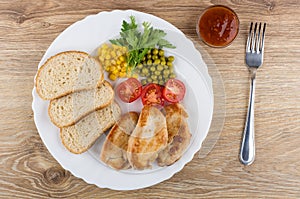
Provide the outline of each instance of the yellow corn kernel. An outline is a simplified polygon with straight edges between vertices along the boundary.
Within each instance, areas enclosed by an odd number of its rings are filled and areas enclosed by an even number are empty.
[[[112,65],[110,68],[111,73],[112,72],[116,70],[117,70],[116,66]]]
[[[126,77],[126,72],[120,72],[119,75],[119,77],[124,78],[122,77]]]
[[[99,59],[102,64],[104,61],[105,60],[103,56],[99,56]]]
[[[109,72],[110,71],[110,67],[108,66],[106,66],[104,67],[105,71]]]
[[[113,58],[116,57],[116,52],[115,51],[111,51],[111,55]]]
[[[109,60],[110,58],[111,60],[111,56],[108,52],[105,56],[105,59]]]
[[[121,72],[126,72],[126,67],[122,67],[121,70]]]
[[[123,53],[119,50],[117,50],[116,53],[117,56],[121,56]]]
[[[114,48],[114,49],[118,47],[118,45],[112,44],[112,48]]]
[[[102,53],[102,48],[98,48],[97,53],[97,54],[99,57]]]
[[[120,56],[119,56],[118,60],[119,58],[119,61],[124,62],[125,60],[125,59],[124,55]]]
[[[111,64],[114,65],[118,64],[117,63],[115,60],[111,60]]]
[[[110,66],[111,65],[109,60],[105,60],[104,65],[106,66]]]
[[[108,44],[104,43],[106,44],[104,44],[101,46],[103,49],[107,49],[109,47]]]
[[[111,73],[109,76],[109,80],[110,78],[113,82],[114,81],[118,78],[117,77],[116,75]]]
[[[101,53],[101,57],[102,55],[104,58],[107,53],[107,49],[102,49]]]
[[[112,44],[104,43],[97,50],[97,54],[99,62],[101,63],[105,71],[108,72],[108,78],[114,81],[119,77],[127,77],[129,73],[131,76],[131,69],[127,67],[126,58],[128,55],[128,51],[126,47]],[[137,74],[132,76],[137,78]],[[127,72],[127,68],[129,69]]]
[[[126,62],[123,64],[125,68],[126,66],[127,68],[128,64]]]
[[[134,73],[136,74],[133,74],[130,76],[137,79],[138,78],[138,74]]]
[[[127,48],[126,47],[122,47],[122,49],[125,53],[127,50]]]
[[[116,68],[118,67],[113,66],[113,70],[111,69],[109,70],[113,73],[116,74],[118,74],[116,73],[120,71]]]

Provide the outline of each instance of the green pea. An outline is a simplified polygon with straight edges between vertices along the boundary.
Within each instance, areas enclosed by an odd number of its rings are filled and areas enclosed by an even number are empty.
[[[144,74],[150,73],[149,72],[147,68],[143,68],[142,71],[143,75]]]
[[[172,66],[173,66],[172,62],[168,61],[167,64],[167,66],[171,67]]]
[[[166,61],[161,61],[161,65],[166,65]]]
[[[162,80],[164,78],[160,75],[157,76],[158,80]]]
[[[169,66],[165,65],[164,64],[164,69],[167,70],[169,69]]]
[[[158,65],[157,68],[158,71],[162,71],[164,67],[162,65]]]
[[[175,58],[173,57],[175,56],[169,56],[168,59],[168,61],[173,62]]]
[[[155,55],[159,54],[158,53],[158,48],[157,50],[156,48],[152,50],[152,54]]]
[[[162,56],[160,57],[164,56],[164,50],[160,49],[158,54],[160,55],[158,56]]]
[[[163,85],[165,84],[163,80],[160,80],[158,83],[158,84]]]
[[[141,63],[137,65],[138,70],[139,69],[142,69],[143,67],[143,63],[142,65]]]
[[[153,57],[151,56],[153,55],[149,54],[147,56],[148,61]]]
[[[160,76],[161,72],[156,70],[154,73],[154,74],[158,76],[159,74]]]
[[[161,57],[160,58],[161,61],[166,61],[165,57],[163,56]]]
[[[144,79],[141,81],[142,85],[146,85],[147,83],[147,79]]]
[[[152,80],[149,76],[147,79],[147,83],[151,83],[152,81]]]
[[[176,78],[176,75],[173,73],[168,76],[171,78]]]
[[[153,55],[152,58],[153,62],[154,61],[158,59],[158,56],[157,55]]]
[[[152,84],[153,83],[158,84],[158,81],[157,80],[153,80]]]
[[[135,73],[141,74],[142,73],[140,69],[137,68],[133,71],[135,71]]]
[[[163,73],[163,75],[169,75],[170,73],[170,71],[168,70],[164,70]]]
[[[158,64],[156,65],[160,64],[161,61],[159,59],[155,59],[154,64]]]
[[[147,52],[147,54],[151,54],[151,51],[150,48]]]
[[[155,66],[151,66],[150,69],[151,72],[154,72],[156,70]]]
[[[151,77],[153,80],[157,80],[158,77],[155,75],[151,75]]]
[[[151,59],[147,61],[147,64],[150,65],[152,64],[152,60]]]

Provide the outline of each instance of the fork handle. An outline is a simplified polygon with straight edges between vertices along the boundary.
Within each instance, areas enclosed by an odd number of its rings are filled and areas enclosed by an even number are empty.
[[[249,97],[249,101],[247,115],[245,125],[241,147],[240,156],[240,160],[243,164],[248,165],[249,165],[254,162],[255,156],[255,151],[254,130],[254,105],[255,93],[256,73],[256,69],[252,69],[251,72],[250,93]]]

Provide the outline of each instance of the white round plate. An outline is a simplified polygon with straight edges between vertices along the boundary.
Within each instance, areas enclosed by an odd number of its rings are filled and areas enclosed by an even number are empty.
[[[163,29],[167,34],[166,39],[176,46],[176,49],[166,50],[166,53],[176,56],[174,65],[178,78],[184,82],[187,88],[186,96],[183,103],[189,115],[188,121],[192,135],[191,143],[182,157],[182,158],[172,165],[167,167],[159,167],[154,165],[152,169],[137,171],[132,169],[120,171],[113,170],[104,164],[99,160],[99,155],[105,135],[100,137],[90,150],[80,155],[73,154],[66,150],[62,144],[59,135],[59,129],[51,123],[47,113],[49,101],[42,100],[37,94],[35,87],[32,92],[33,98],[32,108],[34,113],[34,120],[41,138],[49,151],[52,155],[61,165],[64,169],[68,170],[74,175],[84,180],[88,183],[97,185],[98,187],[119,190],[131,190],[143,188],[159,183],[171,177],[183,168],[185,164],[192,160],[196,152],[200,150],[203,141],[208,133],[212,118],[213,110],[213,95],[212,82],[207,70],[207,66],[203,61],[200,53],[195,48],[192,42],[179,30],[174,26],[164,20],[152,15],[132,10],[120,11],[122,10],[117,10],[110,12],[102,12],[96,15],[92,15],[71,25],[57,37],[48,49],[39,64],[39,67],[51,56],[63,51],[72,50],[84,51],[92,54],[98,46],[119,34],[121,25],[123,20],[129,20],[130,15],[134,16],[139,24],[146,21],[150,22],[156,28]],[[121,106],[123,111],[128,111],[128,107]]]

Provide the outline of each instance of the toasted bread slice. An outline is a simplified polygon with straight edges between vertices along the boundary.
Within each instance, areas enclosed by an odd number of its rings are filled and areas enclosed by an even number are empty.
[[[73,125],[66,127],[60,128],[60,136],[63,144],[69,151],[73,153],[78,154],[82,153],[88,150],[98,138],[118,121],[121,115],[121,110],[119,106],[115,101],[112,104],[102,109],[100,109],[89,114],[83,118]]]
[[[168,135],[168,146],[164,149],[158,154],[157,162],[159,166],[168,166],[174,163],[175,162],[182,156],[189,144],[191,139],[191,135],[187,121],[188,114],[186,112],[184,108],[181,104],[172,104],[165,107],[167,125]]]
[[[55,125],[59,127],[63,127],[68,126],[74,124],[82,118],[91,112],[105,107],[109,105],[113,100],[114,96],[114,92],[112,87],[109,82],[106,81],[99,87],[95,89],[85,90],[72,93],[62,97],[51,100],[49,105],[48,112],[51,120]]]
[[[141,169],[151,168],[151,164],[155,161],[157,157],[159,152],[167,146],[168,135],[165,116],[161,112],[161,111],[156,108],[152,106],[145,106],[142,110],[136,127],[132,133],[129,139],[128,143],[127,154],[128,160],[131,166],[136,169],[143,170]]]
[[[103,70],[99,62],[94,58],[88,55],[87,53],[78,51],[68,51],[59,53],[49,58],[39,69],[36,76],[36,89],[38,94],[41,98],[45,100],[49,100],[57,98],[68,94],[77,91],[87,89],[91,89],[101,85],[103,81],[104,77]]]
[[[111,167],[117,170],[124,169],[126,169],[130,167],[130,165],[127,158],[127,153],[126,153],[128,145],[128,141],[130,136],[136,125],[139,116],[138,113],[134,112],[131,112],[124,114],[120,119],[112,128],[107,136],[102,148],[100,158],[102,161]]]

